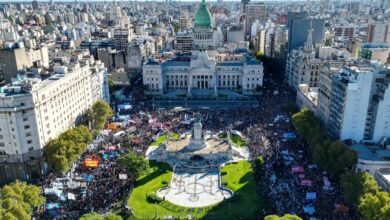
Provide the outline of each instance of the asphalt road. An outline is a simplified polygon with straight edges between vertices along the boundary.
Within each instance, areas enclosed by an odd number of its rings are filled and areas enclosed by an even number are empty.
[[[235,100],[231,101],[209,100],[186,100],[188,101],[182,100],[157,100],[155,101],[151,101],[149,102],[153,105],[154,103],[155,108],[170,108],[179,107],[197,109],[205,109],[209,108],[218,109],[227,109],[248,108],[254,107],[260,104],[257,100]]]

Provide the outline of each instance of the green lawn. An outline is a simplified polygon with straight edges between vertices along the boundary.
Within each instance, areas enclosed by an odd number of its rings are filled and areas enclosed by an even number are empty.
[[[155,141],[150,145],[153,146],[159,146],[159,145],[164,143],[165,142],[167,138],[167,134],[162,134],[164,135],[159,136],[156,141]],[[178,139],[180,138],[180,134],[176,133],[171,133],[170,136],[171,139]]]
[[[129,201],[129,205],[133,208],[134,214],[133,219],[155,219],[157,214],[160,218],[166,216],[173,216],[182,219],[187,218],[190,213],[192,217],[208,219],[253,219],[257,216],[261,207],[261,201],[256,191],[256,184],[249,161],[243,161],[223,167],[222,172],[227,172],[222,178],[222,182],[227,182],[227,186],[237,194],[230,199],[212,207],[198,208],[190,208],[180,207],[165,201],[158,204],[149,203],[147,200],[148,195],[165,186],[161,181],[166,181],[169,183],[172,175],[171,168],[167,164],[150,161],[151,171],[148,175],[140,178],[137,182]]]
[[[218,136],[218,137],[223,139],[227,137],[227,133],[223,132],[222,134],[221,132]]]
[[[164,143],[167,137],[167,136],[168,135],[164,134],[160,136],[159,136],[156,141],[155,141],[150,145],[153,146],[159,146],[159,145]]]
[[[150,171],[148,175],[139,178],[136,183],[135,187],[129,200],[129,205],[133,210],[135,219],[152,219],[156,217],[156,209],[159,216],[167,216],[172,215],[171,211],[164,208],[159,205],[152,204],[147,201],[147,196],[152,193],[165,186],[162,181],[165,181],[169,183],[172,176],[171,168],[168,164],[155,162],[156,161],[150,161]]]
[[[176,133],[171,133],[170,136],[171,139],[179,139],[180,138],[180,134]]]
[[[247,144],[239,135],[233,134],[231,136],[231,141],[236,145],[239,147],[243,146],[247,146]]]

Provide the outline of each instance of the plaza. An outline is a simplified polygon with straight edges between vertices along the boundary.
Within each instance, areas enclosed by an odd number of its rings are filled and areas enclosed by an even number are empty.
[[[208,132],[203,132],[201,120],[202,115],[196,112],[193,119],[193,127],[191,132],[186,132],[178,138],[171,138],[172,135],[165,135],[167,137],[163,143],[159,142],[159,146],[151,146],[145,155],[149,159],[153,159],[170,164],[173,168],[173,175],[169,185],[165,188],[159,189],[156,193],[157,196],[174,204],[185,207],[204,207],[216,204],[235,195],[233,191],[222,186],[220,174],[220,167],[230,162],[249,158],[249,154],[235,145],[232,140],[230,132],[218,134],[212,134]]]
[[[185,207],[203,207],[212,205],[220,202],[233,196],[233,192],[230,190],[222,187],[218,169],[208,169],[196,171],[192,170],[184,170],[179,171],[175,170],[173,174],[171,182],[169,187],[161,189],[157,193],[157,195],[166,199],[174,204]]]

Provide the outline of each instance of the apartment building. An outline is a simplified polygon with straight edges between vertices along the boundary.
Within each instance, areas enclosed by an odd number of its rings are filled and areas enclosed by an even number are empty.
[[[94,102],[100,99],[108,99],[108,86],[106,73],[106,69],[102,63],[88,60],[74,64],[70,64],[62,66],[54,66],[50,76],[44,80],[37,78],[21,78],[11,84],[6,85],[0,88],[0,181],[7,182],[16,179],[28,180],[35,176],[38,176],[46,172],[46,168],[43,162],[42,155],[42,149],[50,140],[55,138],[68,129],[81,122],[85,113],[92,106]]]

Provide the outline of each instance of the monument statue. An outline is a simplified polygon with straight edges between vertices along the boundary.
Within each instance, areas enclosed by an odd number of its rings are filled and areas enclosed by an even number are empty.
[[[195,113],[194,117],[195,115],[195,123],[201,123],[202,115],[198,112],[199,113]]]

